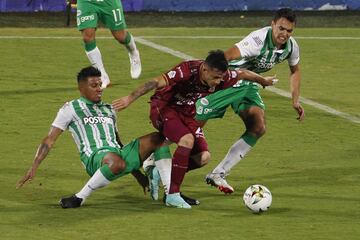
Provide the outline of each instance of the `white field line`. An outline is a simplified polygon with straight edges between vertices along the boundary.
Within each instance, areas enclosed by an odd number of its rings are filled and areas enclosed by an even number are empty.
[[[162,39],[239,39],[239,40],[245,37],[240,35],[238,36],[138,36],[141,38]],[[81,39],[80,36],[0,36],[0,39]],[[320,40],[360,40],[360,37],[343,37],[339,36],[329,37],[331,36],[325,37],[311,37],[299,36],[295,36],[295,39],[299,39]],[[113,37],[98,36],[97,39],[113,39]]]
[[[328,106],[324,105],[308,99],[301,97],[300,100],[303,103],[311,106],[326,112],[343,118],[355,123],[360,123],[360,118],[357,117],[346,113],[341,112]],[[142,44],[153,48],[185,60],[191,59],[195,59],[194,57],[161,45],[152,42],[148,40],[144,39],[140,37],[135,37],[136,41]],[[288,92],[277,88],[275,87],[267,87],[269,88],[264,88],[267,90],[282,96],[289,98],[291,98],[291,93]]]

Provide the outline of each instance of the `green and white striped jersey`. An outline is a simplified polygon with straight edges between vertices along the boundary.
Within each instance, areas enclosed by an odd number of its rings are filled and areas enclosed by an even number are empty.
[[[100,148],[108,146],[113,147],[120,148],[120,147],[116,140],[116,136],[115,132],[117,132],[116,119],[116,115],[110,104],[106,104],[102,102],[98,103],[94,103],[83,97],[78,98],[80,99],[73,100],[64,104],[62,108],[58,112],[52,126],[64,130],[69,129],[81,155],[85,154],[89,158],[92,153]]]
[[[277,49],[272,40],[272,31],[271,27],[266,27],[252,32],[242,40],[235,44],[240,51],[241,55],[241,59],[231,61],[229,64],[231,67],[239,69],[247,69],[255,72],[260,73],[268,71],[273,68],[276,64],[280,63],[287,59],[290,66],[293,66],[299,63],[300,58],[299,55],[299,49],[298,45],[293,37],[290,37],[286,43],[285,48],[281,49]]]

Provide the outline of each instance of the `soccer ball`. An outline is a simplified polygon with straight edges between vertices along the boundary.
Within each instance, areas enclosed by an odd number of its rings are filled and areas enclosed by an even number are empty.
[[[248,187],[243,196],[243,200],[246,207],[250,210],[255,213],[260,213],[268,210],[272,202],[272,197],[271,193],[267,187],[258,184],[254,185],[252,185]]]

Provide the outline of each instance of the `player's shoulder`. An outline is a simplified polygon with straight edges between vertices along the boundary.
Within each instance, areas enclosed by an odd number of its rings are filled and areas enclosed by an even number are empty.
[[[268,33],[268,32],[271,28],[270,26],[266,26],[268,27],[264,27],[253,31],[247,36],[250,37],[255,38],[255,37],[260,39],[260,40],[264,41]]]
[[[292,35],[289,39],[289,40],[292,44],[294,48],[298,48],[299,47],[297,42],[293,36]]]

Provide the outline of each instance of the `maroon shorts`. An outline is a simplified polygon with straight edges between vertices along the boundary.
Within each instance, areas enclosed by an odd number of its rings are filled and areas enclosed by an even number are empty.
[[[160,131],[164,136],[174,143],[178,143],[182,136],[191,133],[195,138],[194,146],[191,154],[197,154],[208,150],[208,145],[205,138],[202,130],[194,118],[188,117],[178,112],[174,109],[170,107],[166,106],[161,106],[153,102],[151,102],[150,118],[154,127]]]

